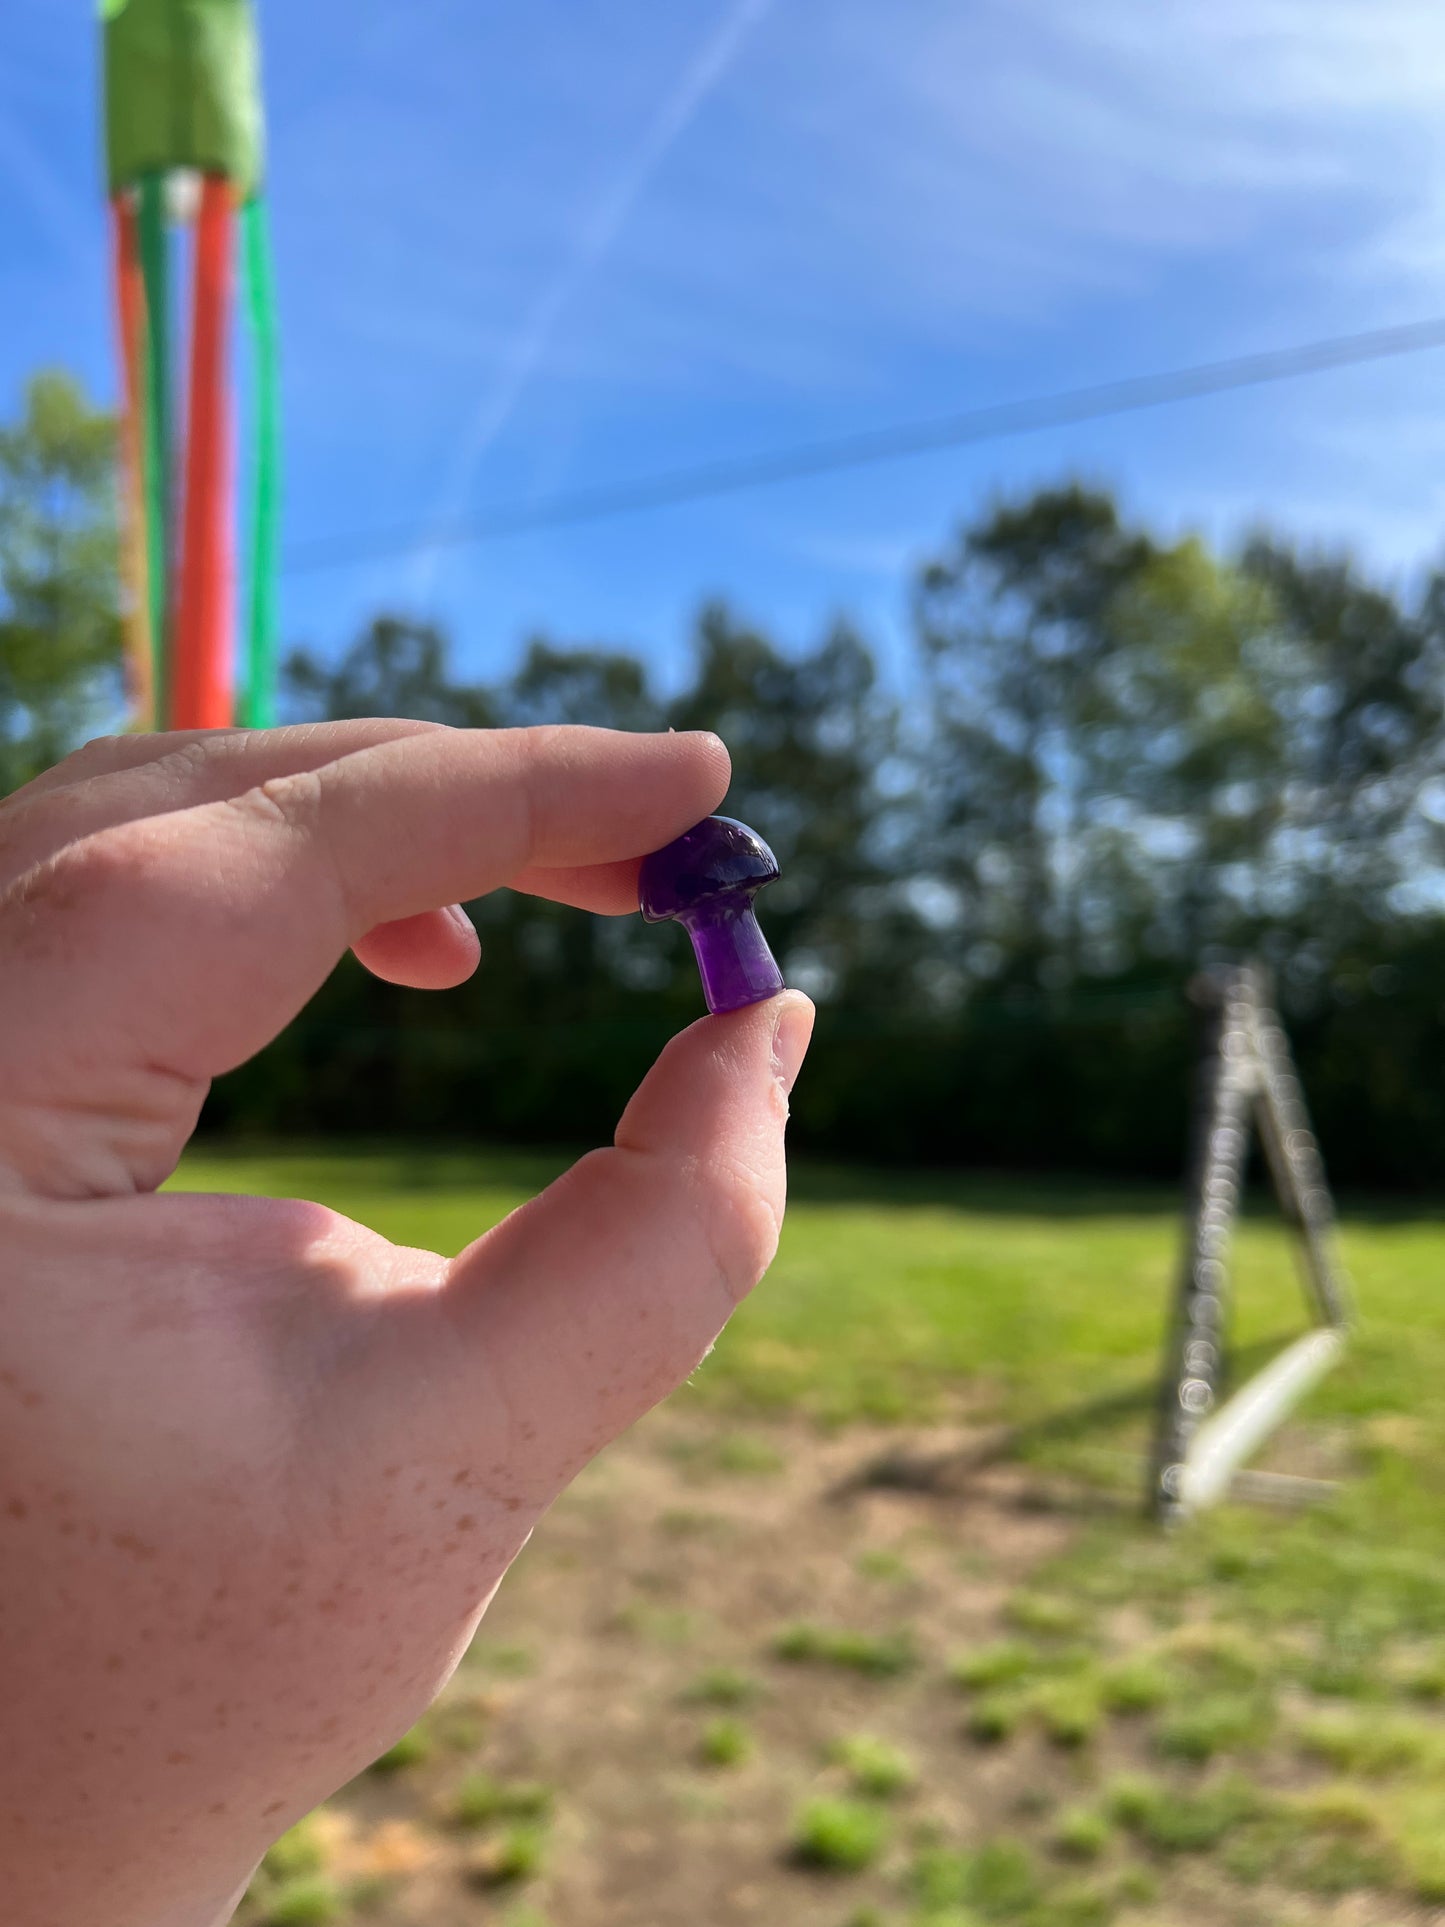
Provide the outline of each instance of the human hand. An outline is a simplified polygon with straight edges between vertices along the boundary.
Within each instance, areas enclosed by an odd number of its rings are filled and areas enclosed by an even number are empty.
[[[716,739],[569,729],[474,733],[380,720],[265,733],[117,739],[94,744],[0,806],[0,1708],[0,1852],[7,1927],[204,1927],[226,1918],[269,1842],[410,1727],[453,1669],[498,1581],[545,1507],[593,1454],[687,1376],[772,1257],[783,1206],[786,1093],[808,1043],[812,1008],[796,994],[698,1024],[672,1041],[626,1110],[613,1148],[593,1154],[453,1261],[399,1247],[312,1203],[156,1193],[190,1136],[211,1078],[250,1058],[298,1012],[349,946],[378,975],[423,988],[458,984],[478,963],[476,933],[454,904],[504,884],[603,913],[636,910],[638,860],[716,807],[728,784],[727,756]]]

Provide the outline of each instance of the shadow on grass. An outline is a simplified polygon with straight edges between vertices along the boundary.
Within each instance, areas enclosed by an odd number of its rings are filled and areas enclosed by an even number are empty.
[[[831,1497],[844,1498],[864,1490],[955,1491],[973,1475],[1023,1455],[1043,1444],[1076,1440],[1087,1433],[1154,1410],[1160,1398],[1159,1379],[1154,1377],[1121,1390],[1050,1412],[1027,1421],[990,1428],[965,1444],[930,1453],[889,1450],[872,1457],[832,1488]],[[1290,1333],[1235,1348],[1231,1356],[1230,1389],[1235,1389],[1276,1355],[1296,1334]],[[1091,1494],[1097,1503],[1103,1496]]]

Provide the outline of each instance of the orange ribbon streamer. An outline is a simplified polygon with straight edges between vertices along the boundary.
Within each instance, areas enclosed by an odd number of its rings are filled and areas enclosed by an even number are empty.
[[[134,727],[144,730],[155,726],[155,662],[151,631],[142,439],[145,307],[135,208],[132,198],[124,191],[112,199],[112,232],[117,343],[122,381],[122,405],[120,421],[121,518],[120,535],[126,675]]]

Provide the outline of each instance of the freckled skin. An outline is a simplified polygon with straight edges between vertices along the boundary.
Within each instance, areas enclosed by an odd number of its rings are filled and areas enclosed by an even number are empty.
[[[461,732],[377,722],[98,744],[0,806],[0,1725],[25,1743],[0,1748],[0,1921],[13,1927],[220,1927],[271,1840],[406,1731],[450,1674],[499,1580],[541,1513],[590,1455],[688,1374],[771,1257],[783,1196],[780,1024],[808,1020],[801,998],[709,1020],[674,1041],[623,1117],[617,1139],[454,1261],[395,1247],[313,1204],[154,1193],[188,1138],[210,1077],[244,1060],[288,1022],[350,944],[378,972],[423,989],[460,981],[476,962],[476,942],[437,907],[505,883],[602,912],[635,908],[637,860],[721,801],[726,761],[712,739],[617,737],[594,731]]]

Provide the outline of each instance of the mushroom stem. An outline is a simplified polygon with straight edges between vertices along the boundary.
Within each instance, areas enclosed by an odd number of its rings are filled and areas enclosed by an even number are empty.
[[[710,902],[680,917],[692,942],[709,1010],[714,1013],[734,1010],[776,994],[784,988],[783,979],[749,901],[741,903]]]

